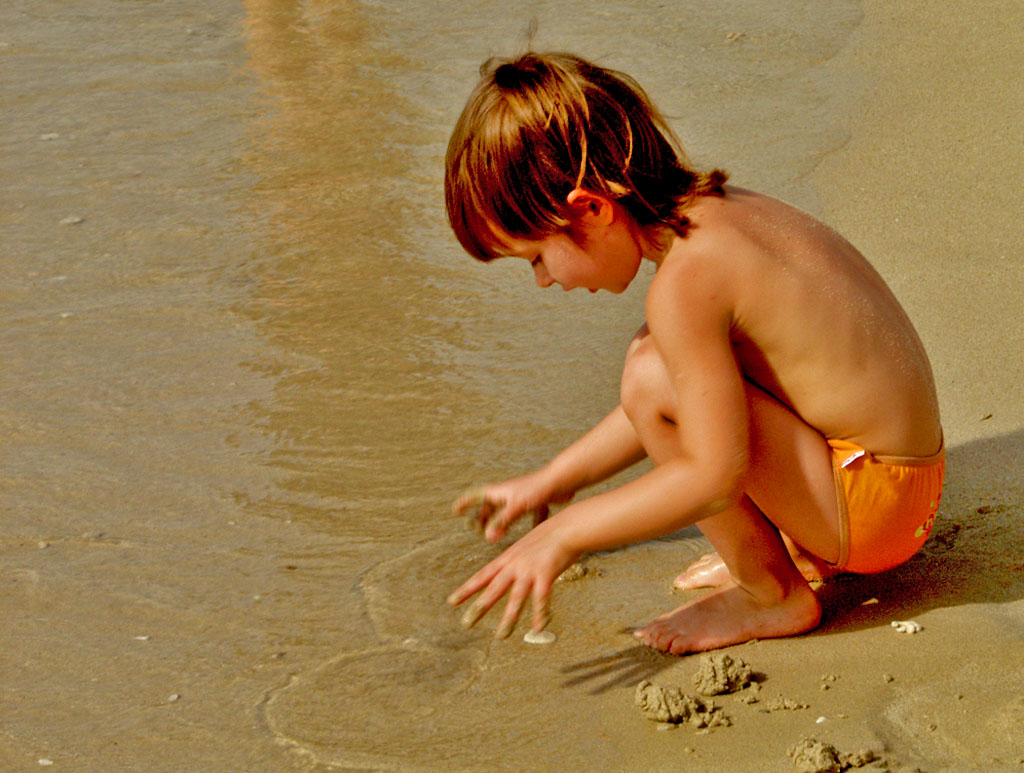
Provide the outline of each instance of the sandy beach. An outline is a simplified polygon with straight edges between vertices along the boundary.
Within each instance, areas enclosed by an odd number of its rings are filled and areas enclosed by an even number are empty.
[[[858,771],[1024,771],[1024,400],[1024,219],[1018,193],[1024,188],[1024,7],[1018,2],[717,2],[536,3],[517,11],[496,2],[271,0],[160,3],[107,0],[11,0],[0,18],[0,102],[3,106],[0,300],[0,770],[275,771],[380,770],[802,771],[788,751],[808,737],[832,745]],[[670,657],[638,647],[629,630],[683,601],[670,580],[709,546],[696,530],[584,558],[587,574],[555,586],[551,645],[491,640],[492,619],[467,632],[443,598],[495,552],[448,512],[460,489],[538,465],[600,418],[615,399],[624,347],[642,319],[645,276],[622,297],[542,293],[515,267],[478,265],[461,253],[443,218],[442,161],[448,134],[485,57],[517,51],[532,18],[538,22],[536,47],[571,50],[634,74],[660,106],[697,162],[728,168],[735,182],[787,199],[829,222],[865,253],[893,288],[924,339],[938,383],[948,457],[946,486],[933,538],[907,565],[872,577],[841,577],[818,588],[826,613],[820,628],[797,638],[751,642],[723,652],[750,665],[754,677],[733,693],[701,697],[728,721],[667,723],[644,717],[633,700],[640,682],[693,694],[702,656]],[[918,633],[897,631],[893,621],[914,621]]]

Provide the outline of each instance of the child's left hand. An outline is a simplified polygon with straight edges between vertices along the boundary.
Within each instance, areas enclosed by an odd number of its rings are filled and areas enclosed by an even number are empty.
[[[448,597],[448,603],[456,607],[478,591],[484,590],[465,612],[462,622],[467,627],[471,627],[508,592],[508,599],[504,613],[495,633],[496,638],[507,638],[513,629],[528,596],[533,602],[532,631],[542,631],[549,621],[549,600],[553,583],[562,572],[576,561],[579,555],[567,548],[559,537],[556,520],[548,520],[535,527],[474,575]]]

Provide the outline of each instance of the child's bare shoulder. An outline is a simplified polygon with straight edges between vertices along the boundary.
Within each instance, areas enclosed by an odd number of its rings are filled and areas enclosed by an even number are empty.
[[[727,326],[733,352],[745,378],[769,392],[828,437],[849,437],[876,451],[910,455],[932,451],[937,416],[931,372],[921,342],[892,292],[866,259],[838,233],[802,210],[762,194],[729,187],[723,197],[703,197],[688,211],[693,225],[686,236],[675,240],[651,284],[647,306],[652,332],[660,315],[663,332],[675,327],[706,335]],[[865,403],[864,394],[877,396]]]
[[[816,246],[819,251],[846,251],[850,246],[837,232],[805,211],[778,199],[753,191],[726,185],[726,196],[702,196],[688,212],[693,226],[685,241],[691,245],[687,249],[697,252],[707,249],[718,250],[720,259],[722,247],[743,248],[753,250],[793,252],[795,246]]]
[[[743,189],[727,186],[725,196],[704,196],[686,210],[690,224],[685,237],[675,238],[661,262],[648,296],[648,305],[668,302],[674,297],[698,295],[713,296],[734,304],[742,304],[746,289],[765,280],[772,271],[780,269],[792,245],[811,238],[823,226],[805,213],[776,199]]]
[[[813,292],[819,298],[805,297],[803,302],[789,307],[791,313],[812,312],[824,301],[819,292],[822,286],[831,287],[830,304],[872,296],[870,302],[883,305],[895,302],[865,258],[843,237],[827,225],[801,209],[769,196],[745,189],[727,186],[725,196],[702,196],[688,212],[692,225],[686,236],[675,241],[666,264],[674,267],[666,273],[666,279],[689,271],[721,282],[720,291],[732,291],[736,304],[752,310],[760,304],[777,307],[783,292],[799,295]],[[864,281],[870,274],[872,281]]]

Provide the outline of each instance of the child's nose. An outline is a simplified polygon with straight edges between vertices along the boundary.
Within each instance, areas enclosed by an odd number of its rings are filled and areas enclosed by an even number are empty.
[[[537,285],[542,288],[550,287],[554,282],[543,263],[538,263],[534,266],[535,280]]]

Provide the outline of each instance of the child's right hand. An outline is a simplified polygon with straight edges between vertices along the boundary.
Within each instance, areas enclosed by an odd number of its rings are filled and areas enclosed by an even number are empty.
[[[482,533],[487,541],[493,543],[501,539],[516,520],[529,513],[533,513],[533,527],[547,519],[550,504],[570,502],[575,492],[558,489],[547,482],[543,469],[526,475],[497,483],[469,489],[461,494],[452,505],[453,515],[463,515],[469,510],[468,524]]]

